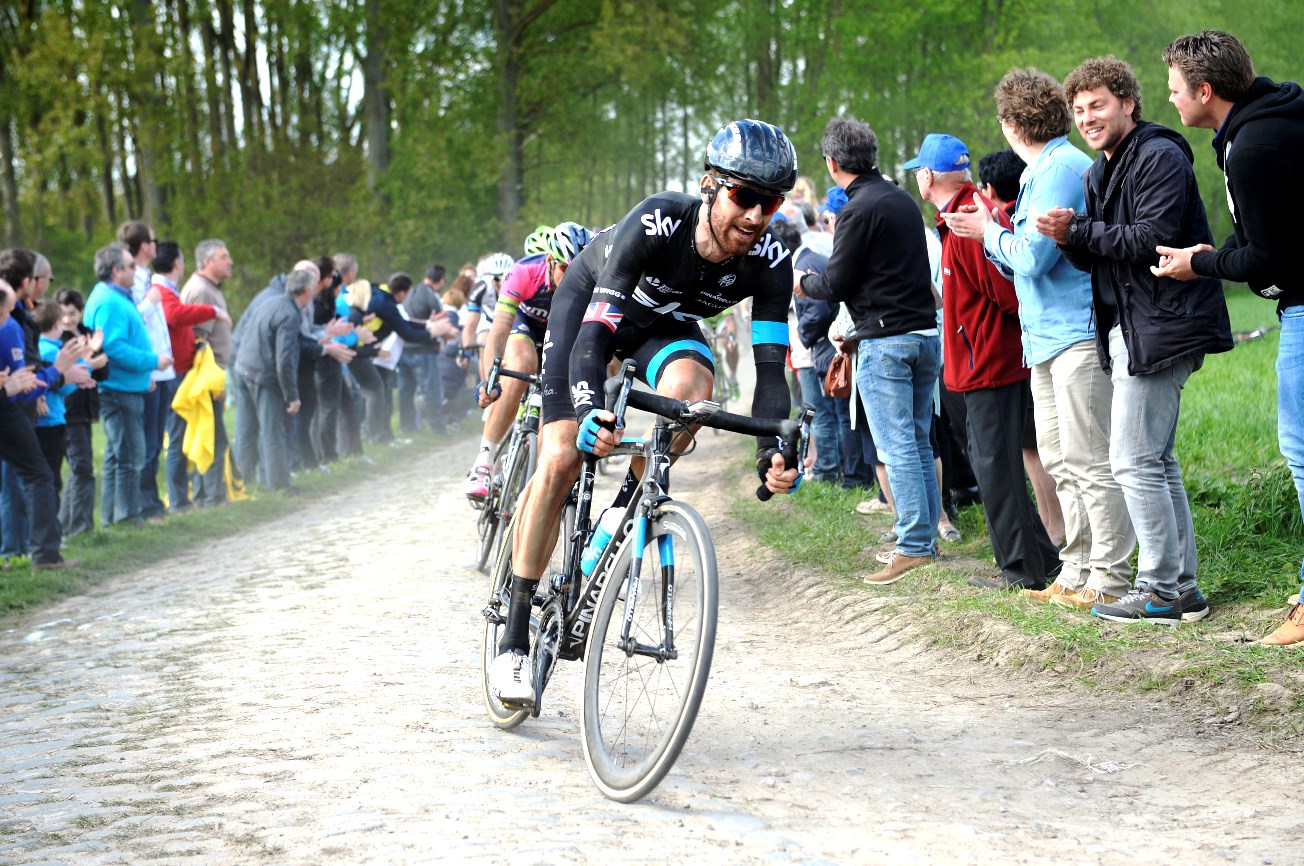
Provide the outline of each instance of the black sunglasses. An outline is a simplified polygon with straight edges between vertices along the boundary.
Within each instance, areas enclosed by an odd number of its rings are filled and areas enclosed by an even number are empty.
[[[781,194],[765,194],[751,188],[723,178],[713,178],[717,184],[725,189],[730,200],[744,210],[748,210],[759,205],[764,215],[773,215],[783,203],[785,196]]]

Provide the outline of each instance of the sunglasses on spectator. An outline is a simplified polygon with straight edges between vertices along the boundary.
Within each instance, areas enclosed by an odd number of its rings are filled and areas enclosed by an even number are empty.
[[[784,196],[780,194],[766,194],[723,178],[713,178],[719,186],[725,189],[730,200],[743,210],[749,210],[759,204],[764,215],[773,215],[784,202]]]

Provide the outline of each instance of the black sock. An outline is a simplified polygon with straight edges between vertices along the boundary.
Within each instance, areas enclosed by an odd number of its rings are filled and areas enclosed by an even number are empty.
[[[626,508],[639,487],[640,480],[631,469],[627,471],[627,475],[618,493],[612,503],[613,507],[622,508]]]
[[[499,652],[515,650],[526,652],[529,648],[529,622],[533,597],[540,580],[524,578],[513,574],[506,630],[499,642]]]

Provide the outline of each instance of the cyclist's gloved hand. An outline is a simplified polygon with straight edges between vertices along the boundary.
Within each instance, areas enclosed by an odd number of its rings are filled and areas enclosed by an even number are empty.
[[[590,409],[580,423],[577,438],[577,448],[600,457],[607,457],[620,440],[614,429],[615,415],[608,410]]]
[[[486,407],[494,402],[501,396],[502,390],[500,385],[496,384],[492,390],[488,389],[487,382],[482,381],[477,386],[476,391],[477,403],[482,408]]]
[[[782,454],[777,448],[767,447],[758,450],[757,463],[758,476],[771,494],[789,494],[794,492],[800,487],[801,477],[796,467],[787,468]]]

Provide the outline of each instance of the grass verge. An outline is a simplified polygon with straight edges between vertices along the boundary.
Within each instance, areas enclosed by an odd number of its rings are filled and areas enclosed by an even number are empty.
[[[1257,730],[1275,741],[1299,734],[1304,706],[1304,674],[1300,651],[1261,647],[1255,642],[1280,624],[1287,610],[1287,595],[1297,591],[1304,540],[1294,484],[1276,449],[1276,332],[1210,359],[1187,387],[1177,445],[1196,524],[1200,582],[1213,611],[1205,621],[1170,628],[1110,623],[1064,607],[1036,603],[1016,595],[980,590],[965,583],[969,576],[990,576],[996,570],[980,505],[961,511],[962,543],[943,545],[943,561],[890,587],[864,587],[859,577],[878,569],[871,556],[857,555],[891,526],[888,516],[861,517],[853,512],[860,495],[829,485],[811,484],[785,502],[763,505],[741,494],[732,511],[764,543],[795,564],[825,572],[832,587],[888,598],[885,614],[908,614],[920,638],[963,656],[1043,675],[1069,676],[1086,685],[1123,691],[1161,691],[1199,703],[1224,718],[1252,719]],[[1234,328],[1246,330],[1275,322],[1272,306],[1241,291],[1227,294]],[[739,468],[748,466],[749,455],[740,451]]]

